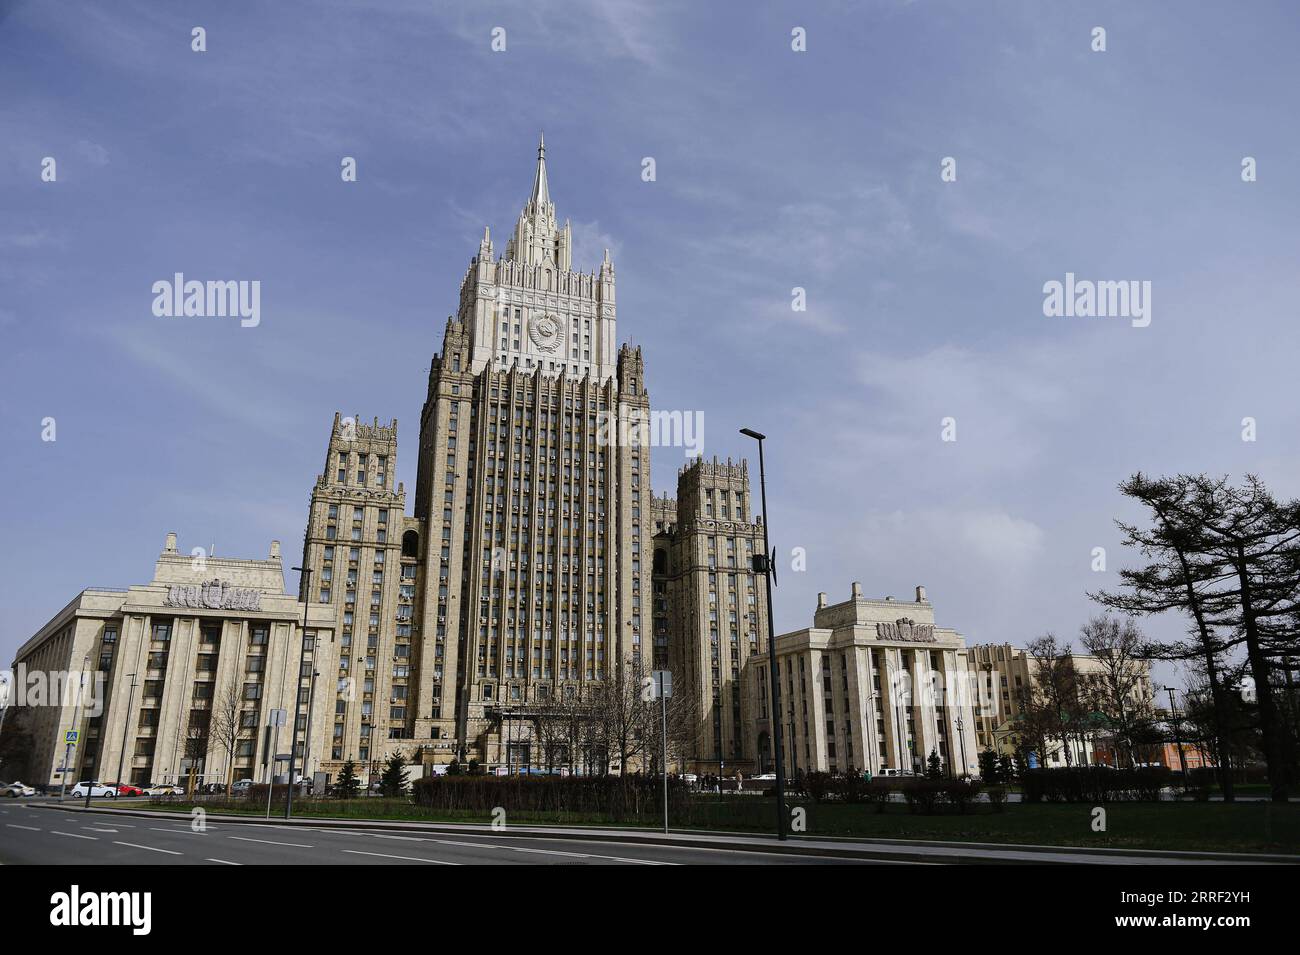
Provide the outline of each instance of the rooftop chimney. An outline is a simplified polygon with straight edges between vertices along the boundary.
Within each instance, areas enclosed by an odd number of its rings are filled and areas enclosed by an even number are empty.
[[[861,583],[856,581],[852,583],[852,599],[861,599],[862,597]]]
[[[827,605],[827,593],[823,592],[818,592],[817,607],[819,609],[824,609]]]
[[[273,540],[271,543],[269,559],[274,560],[281,560],[281,548],[279,540]]]
[[[177,553],[177,536],[175,532],[169,532],[166,537],[164,553]]]
[[[927,601],[927,595],[925,587],[922,584],[915,587],[916,597],[916,602],[921,603]]]

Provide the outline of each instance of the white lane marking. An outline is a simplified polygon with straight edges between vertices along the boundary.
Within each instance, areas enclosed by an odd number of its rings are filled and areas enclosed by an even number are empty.
[[[307,848],[314,848],[314,846],[303,844],[281,842],[266,840],[256,839],[248,837],[228,836],[227,838],[235,840],[284,846]]]
[[[555,850],[549,850],[519,847],[511,847],[518,852],[543,854],[615,861],[632,864],[655,865],[678,865],[680,864],[668,861],[630,858],[607,855],[574,853]]]
[[[448,861],[424,858],[393,855],[355,850],[339,850],[345,853],[387,858],[405,861],[423,862],[425,863],[447,865],[458,865],[458,863]]]
[[[375,838],[406,841],[415,841],[420,842],[429,840],[417,837],[413,837],[377,834]]]
[[[177,851],[153,847],[115,840],[114,844],[163,853],[177,855],[183,854]]]
[[[21,829],[31,831],[42,831],[37,827],[27,826],[23,825],[13,824],[6,824],[7,827]]]
[[[205,860],[205,861],[228,865],[242,865],[242,863],[224,860],[214,858],[210,858]]]
[[[90,831],[109,833],[117,833],[117,829],[88,826],[84,826],[80,828]]]
[[[488,843],[481,843],[436,839],[431,841],[437,842],[441,844],[464,847],[496,849],[509,851],[513,847],[501,845],[496,845]]]
[[[189,829],[163,828],[150,827],[150,831],[154,831],[181,834],[191,834],[206,835],[206,832],[197,831]]]
[[[514,851],[523,853],[540,854],[563,856],[578,858],[592,858],[586,854],[567,852],[556,850],[547,850],[518,847],[510,847]]]
[[[55,830],[51,830],[52,834],[88,840],[97,841],[97,837],[77,834]]]

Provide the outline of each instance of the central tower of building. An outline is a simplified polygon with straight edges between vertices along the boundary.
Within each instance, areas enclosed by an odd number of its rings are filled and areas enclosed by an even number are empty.
[[[416,612],[422,647],[413,665],[414,739],[454,740],[459,758],[518,764],[539,759],[526,714],[558,700],[581,700],[600,681],[634,678],[642,664],[643,589],[651,535],[643,535],[642,506],[650,501],[650,449],[618,438],[637,434],[649,411],[641,352],[616,342],[615,272],[607,250],[597,270],[583,273],[572,267],[572,229],[559,223],[549,189],[544,142],[539,147],[532,191],[500,258],[487,229],[461,285],[458,314],[446,322],[442,351],[433,357],[421,419],[416,501],[424,579]]]

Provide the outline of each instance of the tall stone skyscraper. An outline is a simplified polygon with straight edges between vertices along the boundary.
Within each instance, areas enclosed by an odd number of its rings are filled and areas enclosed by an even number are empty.
[[[418,686],[417,736],[455,739],[461,758],[507,761],[500,712],[524,713],[556,696],[578,700],[593,683],[612,679],[641,659],[645,631],[643,569],[650,542],[641,511],[651,494],[649,449],[612,440],[649,407],[640,350],[617,344],[614,268],[607,251],[598,269],[586,273],[572,269],[572,228],[559,224],[549,191],[544,143],[539,151],[532,192],[499,259],[487,229],[461,285],[458,313],[446,323],[442,352],[432,360],[421,424],[415,512],[423,527],[426,583],[416,617],[424,645],[413,680]],[[512,761],[538,757],[522,726]]]
[[[375,766],[395,750],[429,763],[476,759],[489,765],[549,764],[537,737],[542,716],[553,701],[584,701],[594,687],[615,679],[633,680],[652,668],[672,668],[679,694],[690,694],[699,729],[684,762],[695,769],[750,769],[757,764],[754,734],[746,728],[740,674],[748,655],[766,644],[766,607],[761,583],[749,571],[750,556],[761,548],[745,464],[694,462],[678,475],[678,500],[653,497],[650,481],[650,409],[641,350],[618,343],[614,267],[607,252],[591,272],[574,271],[572,229],[559,221],[551,199],[544,145],[540,145],[531,192],[499,258],[487,229],[461,284],[458,312],[446,321],[442,349],[432,360],[421,418],[414,517],[404,516],[405,490],[394,482],[397,425],[359,425],[335,415],[325,469],[313,491],[305,558],[313,572],[310,600],[335,606],[338,640],[320,647],[315,665],[332,689],[333,713],[326,712],[319,677],[314,696],[314,722],[312,767],[334,774],[348,758]],[[555,763],[592,767],[602,763],[597,754],[570,753]]]

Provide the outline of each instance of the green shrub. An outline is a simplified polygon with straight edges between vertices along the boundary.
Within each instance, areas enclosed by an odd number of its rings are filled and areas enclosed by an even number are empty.
[[[1079,767],[1043,768],[1026,770],[1020,775],[1026,802],[1080,802],[1097,803],[1127,801],[1156,801],[1160,799],[1161,791],[1170,785],[1171,773],[1167,768],[1112,769],[1094,766]]]

